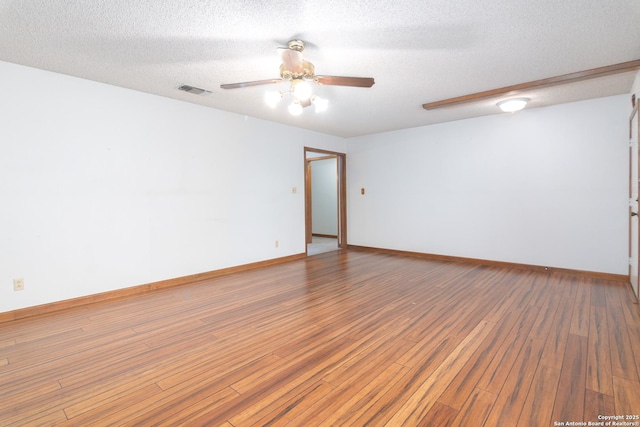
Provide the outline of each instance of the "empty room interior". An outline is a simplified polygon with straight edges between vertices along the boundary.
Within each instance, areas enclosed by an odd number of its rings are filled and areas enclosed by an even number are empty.
[[[444,1],[206,2],[193,0],[145,2],[49,2],[4,1],[0,13],[0,426],[19,426],[499,426],[640,425],[640,349],[638,185],[638,95],[640,91],[640,2],[635,0],[591,1]]]

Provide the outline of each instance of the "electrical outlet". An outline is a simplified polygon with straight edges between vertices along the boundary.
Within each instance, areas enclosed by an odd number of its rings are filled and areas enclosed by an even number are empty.
[[[13,283],[14,291],[20,291],[24,290],[24,279],[22,278],[15,278],[14,280],[13,278]]]
[[[278,248],[279,246],[279,242],[277,239],[275,242],[275,248]]]

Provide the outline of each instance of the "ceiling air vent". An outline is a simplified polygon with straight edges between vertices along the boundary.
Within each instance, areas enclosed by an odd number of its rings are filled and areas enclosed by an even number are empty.
[[[183,85],[178,88],[178,89],[192,94],[199,95],[203,94],[204,95],[210,94],[212,92],[207,90],[187,85]]]

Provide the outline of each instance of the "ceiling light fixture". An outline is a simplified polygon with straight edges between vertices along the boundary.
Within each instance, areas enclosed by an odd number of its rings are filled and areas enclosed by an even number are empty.
[[[523,109],[527,104],[531,100],[528,98],[514,98],[501,101],[496,104],[503,112],[515,112]]]
[[[273,91],[269,91],[265,93],[265,100],[268,105],[272,108],[275,108],[276,106],[282,98],[283,94],[281,92]]]
[[[329,102],[314,95],[311,82],[321,85],[369,88],[376,84],[373,77],[355,77],[316,75],[314,65],[303,57],[303,52],[306,44],[301,40],[295,39],[288,42],[287,47],[278,48],[282,62],[279,68],[280,72],[280,78],[227,84],[220,84],[221,89],[233,89],[289,82],[289,90],[276,94],[270,93],[265,95],[265,100],[273,109],[279,101],[278,96],[282,98],[285,94],[290,94],[297,106],[290,106],[290,111],[297,115],[301,114],[300,108],[304,109],[313,104],[317,112],[326,111]]]
[[[296,100],[289,105],[288,110],[291,115],[296,116],[301,115],[303,111],[303,108],[301,104]]]
[[[311,84],[303,78],[290,79],[290,87],[289,91],[283,92],[269,91],[265,93],[265,101],[271,108],[275,108],[279,102],[286,94],[290,94],[293,98],[292,103],[288,106],[288,110],[291,115],[297,116],[302,114],[305,107],[312,105],[315,107],[315,112],[319,113],[327,110],[328,106],[328,100],[313,94],[313,90]]]
[[[294,79],[291,83],[294,97],[301,101],[307,100],[311,97],[312,93],[312,88],[310,84],[304,80],[300,79]]]
[[[311,99],[312,102],[315,107],[315,111],[319,113],[322,112],[326,111],[328,107],[328,100],[317,96],[313,96]]]

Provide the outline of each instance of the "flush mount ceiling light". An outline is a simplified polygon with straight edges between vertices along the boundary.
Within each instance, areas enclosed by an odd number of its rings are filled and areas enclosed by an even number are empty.
[[[527,104],[531,100],[528,98],[514,98],[501,101],[496,104],[502,111],[507,112],[515,112],[523,109]]]

